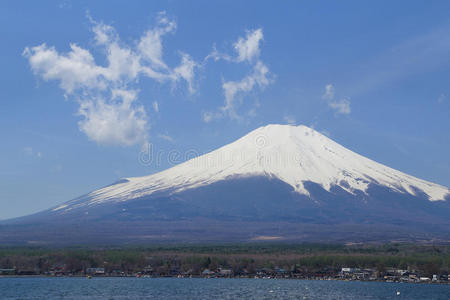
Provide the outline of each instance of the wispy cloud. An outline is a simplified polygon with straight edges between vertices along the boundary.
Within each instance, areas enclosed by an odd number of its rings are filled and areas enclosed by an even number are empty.
[[[260,52],[260,43],[263,39],[262,28],[251,31],[248,31],[245,38],[241,37],[238,40],[234,45],[235,50],[238,54],[237,61],[239,62],[246,61],[251,62],[254,60],[259,58]]]
[[[332,136],[331,135],[329,131],[324,129],[324,130],[319,131],[324,135],[328,137]]]
[[[350,114],[351,112],[351,103],[349,98],[347,97],[343,98],[339,100],[335,100],[335,88],[332,84],[328,84],[326,85],[325,86],[325,90],[323,96],[322,94],[322,99],[326,100],[329,107],[333,109],[334,110],[336,114]]]
[[[351,114],[350,101],[348,98],[345,98],[340,100],[334,101],[334,100],[329,102],[328,105],[333,109],[334,109],[337,114]]]
[[[159,111],[159,103],[156,101],[155,100],[152,104],[153,108],[154,111],[158,113]]]
[[[233,119],[239,119],[239,115],[236,110],[238,106],[242,103],[244,95],[249,93],[256,88],[263,89],[274,80],[270,77],[270,72],[268,68],[260,59],[260,44],[263,39],[263,34],[262,29],[258,29],[251,31],[247,31],[246,36],[238,38],[237,42],[233,43],[237,57],[219,53],[215,47],[213,51],[207,58],[213,58],[216,60],[222,59],[237,63],[246,62],[252,65],[251,73],[240,80],[236,81],[223,81],[222,86],[225,98],[224,105],[214,112],[203,112],[202,116],[204,122],[210,122],[215,119],[226,117]]]
[[[270,79],[268,77],[269,70],[260,60],[254,65],[253,72],[245,77],[239,81],[227,81],[222,84],[225,96],[225,105],[220,108],[224,115],[227,115],[231,118],[238,118],[238,114],[236,112],[236,104],[237,96],[243,93],[247,93],[253,90],[256,86],[262,89],[270,83]],[[238,101],[242,101],[239,98]]]
[[[194,93],[195,69],[197,65],[188,54],[180,52],[181,62],[171,69],[163,60],[163,49],[162,38],[176,30],[177,24],[168,18],[165,13],[159,13],[155,26],[144,33],[138,41],[134,41],[131,46],[124,44],[113,27],[101,22],[97,22],[90,18],[95,41],[95,46],[103,50],[106,56],[107,65],[103,66],[96,63],[90,51],[72,43],[68,53],[60,53],[53,47],[43,44],[32,47],[26,47],[23,54],[28,60],[34,73],[47,81],[52,80],[57,80],[67,96],[72,96],[79,104],[78,114],[84,118],[78,123],[80,128],[91,140],[104,145],[120,145],[127,146],[147,142],[149,126],[149,119],[143,106],[137,102],[138,91],[136,87],[139,77],[147,77],[161,83],[168,82],[176,83],[185,82],[190,93]]]
[[[63,171],[63,166],[62,164],[58,164],[56,165],[52,167],[51,167],[50,171],[54,173],[59,173]]]
[[[330,100],[334,99],[335,89],[333,85],[331,84],[327,84],[325,87],[325,91],[322,97],[323,99]]]
[[[294,117],[291,115],[285,115],[283,118],[284,122],[285,122],[290,125],[296,125],[297,122],[296,121],[295,117]]]
[[[202,114],[202,120],[206,123],[208,123],[216,119],[223,117],[223,115],[221,113],[208,111],[203,111]]]
[[[27,146],[22,149],[24,153],[28,156],[37,157],[35,158],[40,158],[42,157],[42,153],[38,151],[37,152],[35,151],[34,150],[31,146]]]
[[[441,104],[442,103],[444,103],[447,99],[447,95],[443,93],[441,94],[440,95],[437,100],[437,102]]]
[[[238,63],[246,61],[250,63],[254,61],[259,58],[261,50],[260,48],[260,44],[263,40],[263,33],[261,28],[254,30],[246,30],[246,37],[239,37],[237,41],[233,43],[233,47],[235,51],[237,56],[232,55],[224,53],[218,51],[215,44],[213,45],[213,49],[209,55],[205,57],[205,61],[212,59],[216,61],[221,60]]]
[[[111,102],[101,98],[90,98],[79,101],[80,105],[78,114],[84,117],[79,123],[80,130],[84,132],[90,139],[100,144],[109,145],[124,145],[128,146],[144,142],[147,138],[148,123],[147,122],[147,116],[143,106],[137,105],[132,106],[136,99],[136,92],[132,90],[112,90]]]
[[[352,97],[368,92],[383,85],[410,77],[418,74],[445,67],[450,65],[450,57],[448,54],[450,50],[450,27],[446,26],[434,30],[424,34],[412,37],[397,44],[386,50],[372,60],[360,65],[363,66],[363,71],[356,73],[357,78],[352,79],[352,86],[348,90]]]
[[[155,26],[145,31],[139,38],[127,43],[122,40],[113,26],[95,20],[89,15],[93,37],[92,49],[85,48],[75,43],[71,43],[69,52],[60,52],[55,47],[44,44],[26,47],[22,55],[27,59],[34,74],[46,81],[57,81],[65,96],[79,104],[77,115],[81,117],[78,123],[79,129],[91,140],[102,145],[130,146],[137,144],[144,145],[148,143],[150,124],[149,115],[144,106],[139,100],[139,78],[149,78],[160,84],[170,84],[172,89],[183,85],[191,95],[198,90],[197,72],[211,59],[215,61],[222,60],[249,68],[247,75],[238,80],[230,80],[222,79],[222,89],[224,97],[224,104],[213,111],[203,111],[202,116],[204,123],[223,118],[241,119],[238,110],[250,93],[263,89],[273,82],[274,75],[270,73],[268,66],[260,59],[261,47],[264,38],[262,29],[249,30],[233,43],[232,54],[221,54],[214,46],[212,52],[200,63],[196,62],[187,52],[177,51],[180,60],[177,65],[169,65],[164,58],[164,46],[163,41],[165,36],[174,34],[177,29],[177,23],[162,12],[157,15]],[[94,57],[95,52],[103,53],[105,57],[103,64],[98,63]],[[148,103],[157,114],[161,109],[158,101]],[[255,116],[256,107],[251,108],[247,116]]]
[[[167,141],[173,143],[175,142],[173,138],[170,135],[166,134],[158,134],[158,136],[159,138]]]

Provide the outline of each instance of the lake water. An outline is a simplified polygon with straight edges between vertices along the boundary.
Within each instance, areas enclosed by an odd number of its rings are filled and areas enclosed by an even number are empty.
[[[246,299],[446,299],[450,299],[450,285],[365,282],[322,281],[270,279],[209,279],[143,278],[77,278],[0,278],[0,299],[148,299],[235,299],[239,298]]]

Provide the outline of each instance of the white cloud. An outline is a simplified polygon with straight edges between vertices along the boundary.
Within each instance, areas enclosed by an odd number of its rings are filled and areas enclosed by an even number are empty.
[[[188,86],[188,90],[192,95],[195,91],[194,84],[195,72],[194,72],[197,65],[196,63],[188,54],[182,53],[182,60],[179,66],[174,69],[175,79],[175,80],[179,80],[181,78],[185,80]]]
[[[234,60],[230,55],[222,53],[218,51],[215,44],[214,43],[212,52],[205,57],[204,62],[206,62],[210,59],[213,59],[214,61],[223,60],[228,61],[232,61]]]
[[[32,147],[26,146],[28,147],[24,147],[23,150],[25,153],[25,154],[29,155],[33,155],[33,151]]]
[[[327,130],[321,130],[320,132],[324,135],[328,137],[332,136],[331,135],[331,133]]]
[[[213,121],[214,120],[222,119],[224,116],[224,115],[222,111],[203,111],[202,114],[202,119],[205,123],[209,123]]]
[[[71,50],[67,53],[60,53],[53,47],[48,47],[45,43],[34,47],[26,47],[23,54],[28,60],[34,73],[46,80],[57,80],[66,94],[74,97],[80,105],[78,114],[84,118],[78,123],[81,130],[92,140],[100,144],[111,145],[123,145],[127,146],[146,142],[149,127],[147,115],[143,106],[137,103],[137,90],[135,86],[141,76],[153,79],[160,83],[169,82],[175,84],[181,81],[186,81],[189,93],[194,93],[195,70],[197,63],[186,53],[181,53],[181,63],[172,69],[163,61],[163,51],[162,36],[176,31],[176,23],[168,18],[164,13],[159,13],[155,27],[145,32],[141,38],[130,46],[125,45],[121,40],[113,27],[100,22],[96,22],[88,16],[91,22],[96,46],[101,48],[106,57],[107,64],[103,66],[96,63],[90,51],[75,44],[70,45]],[[153,104],[154,111],[159,110],[157,105]]]
[[[263,34],[262,29],[257,29],[252,31],[248,31],[245,38],[240,37],[233,45],[238,55],[235,59],[226,54],[219,53],[214,45],[213,52],[208,55],[205,60],[212,58],[216,61],[220,59],[239,63],[244,61],[252,64],[252,69],[251,73],[240,80],[236,81],[223,81],[222,88],[224,92],[225,99],[224,104],[217,112],[203,112],[202,117],[204,122],[208,123],[215,119],[219,119],[226,116],[232,119],[240,119],[236,108],[242,103],[244,95],[251,92],[258,86],[261,90],[272,82],[268,67],[259,59],[260,53],[260,43],[263,39]],[[249,116],[255,116],[255,109],[249,110]]]
[[[222,86],[225,96],[225,105],[221,109],[222,112],[232,118],[237,118],[236,110],[236,104],[237,94],[242,93],[247,93],[253,90],[255,86],[260,86],[258,87],[263,88],[269,84],[270,80],[267,76],[269,71],[267,67],[259,60],[254,67],[253,72],[239,81],[228,81],[223,83]]]
[[[58,173],[62,172],[63,168],[63,165],[59,164],[58,164],[54,166],[50,169],[51,172]]]
[[[72,2],[71,4],[70,0],[62,0],[58,5],[59,8],[62,9],[71,9],[72,7]]]
[[[163,12],[158,15],[157,22],[158,26],[152,30],[148,30],[141,38],[138,47],[139,50],[143,59],[147,60],[151,64],[153,68],[158,69],[169,70],[168,66],[164,63],[162,58],[163,50],[162,42],[161,37],[176,30],[177,24],[173,21],[167,18],[164,12]]]
[[[140,61],[140,57],[134,53],[128,48],[119,46],[118,43],[113,43],[108,46],[108,59],[109,65],[107,71],[104,75],[108,80],[112,82],[129,81],[136,80],[143,67],[141,66]]]
[[[203,112],[202,115],[202,120],[206,123],[207,123],[211,122],[214,118],[213,113],[211,112]]]
[[[336,112],[338,114],[350,114],[351,110],[350,105],[350,100],[347,98],[345,98],[338,101],[331,101],[328,103],[329,107],[333,108]]]
[[[263,36],[262,29],[257,29],[252,31],[248,31],[245,38],[240,37],[234,45],[234,49],[237,51],[238,55],[237,61],[239,62],[246,61],[250,62],[259,57],[260,53],[259,43],[263,40]]]
[[[283,119],[287,124],[292,125],[296,125],[296,123],[297,123],[295,118],[294,117],[290,115],[286,115],[286,117],[285,115]]]
[[[439,103],[445,103],[443,102],[447,99],[447,95],[442,93],[438,98],[437,101]]]
[[[340,100],[334,100],[335,96],[335,89],[333,85],[328,83],[325,87],[325,91],[323,95],[322,94],[322,99],[328,100],[327,101],[327,103],[330,108],[334,109],[336,114],[349,114],[351,113],[351,109],[350,105],[351,103],[349,98],[344,98]]]
[[[158,134],[158,137],[169,142],[174,143],[174,140],[171,136],[167,134]]]
[[[334,99],[335,89],[333,85],[331,84],[327,84],[325,87],[325,92],[322,97],[323,99],[330,100]]]
[[[154,111],[158,113],[159,111],[159,103],[156,101],[154,101],[152,105],[154,110]]]
[[[48,47],[45,43],[31,48],[26,47],[23,54],[29,61],[31,67],[34,73],[41,76],[45,80],[59,80],[61,88],[68,94],[72,93],[75,89],[82,88],[95,88],[103,90],[107,87],[102,75],[106,73],[106,69],[95,64],[94,59],[90,52],[79,47],[75,44],[70,45],[71,50],[69,53],[60,55],[53,47]]]
[[[233,45],[234,49],[238,55],[235,57],[218,51],[215,44],[213,45],[213,49],[211,53],[204,58],[205,63],[207,60],[212,59],[215,61],[222,60],[239,63],[246,61],[251,63],[258,59],[260,55],[260,43],[263,39],[263,33],[261,28],[255,30],[246,32],[246,38],[240,37]]]
[[[351,80],[352,84],[351,92],[353,97],[368,93],[375,89],[392,84],[398,81],[407,80],[420,74],[426,74],[435,70],[440,70],[444,68],[448,68],[450,64],[450,28],[447,24],[440,27],[434,27],[430,32],[422,31],[421,35],[412,36],[390,47],[386,48],[371,60],[365,62],[361,62],[360,72],[355,72],[354,76]]]
[[[85,118],[79,122],[80,129],[92,140],[100,144],[107,145],[121,145],[128,146],[139,143],[144,143],[147,139],[147,132],[149,128],[146,112],[142,106],[133,103],[135,99],[130,91],[119,90],[114,92],[112,97],[113,101],[108,102],[102,99],[95,99],[81,100],[78,114]]]
[[[40,152],[35,152],[32,147],[28,146],[27,146],[23,148],[23,151],[26,155],[35,157],[40,158],[42,157],[42,153]]]

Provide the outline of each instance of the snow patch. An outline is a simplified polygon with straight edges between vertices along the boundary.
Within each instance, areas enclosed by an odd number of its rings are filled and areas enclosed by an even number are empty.
[[[89,200],[85,202],[74,204],[75,206],[92,205],[108,202],[119,202],[150,195],[156,192],[170,189],[173,193],[206,185],[229,178],[247,176],[267,176],[276,178],[292,186],[297,193],[309,195],[303,183],[309,181],[319,184],[328,192],[334,184],[353,194],[357,191],[366,192],[370,183],[376,183],[388,187],[397,192],[416,195],[416,191],[421,191],[428,196],[430,201],[444,200],[450,193],[449,189],[443,186],[419,179],[366,158],[340,145],[324,135],[306,126],[276,125],[267,125],[253,131],[234,142],[202,156],[195,158],[166,170],[150,176],[125,178],[116,184],[95,191],[87,195]],[[62,209],[67,206],[62,205],[54,210]]]

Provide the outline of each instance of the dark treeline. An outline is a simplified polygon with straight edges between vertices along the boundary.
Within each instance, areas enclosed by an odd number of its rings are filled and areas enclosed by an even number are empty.
[[[166,245],[134,247],[82,247],[60,248],[30,247],[0,247],[0,269],[14,269],[17,274],[40,274],[83,275],[88,268],[103,268],[106,274],[129,274],[148,273],[159,276],[173,276],[179,274],[201,275],[204,270],[228,269],[233,276],[257,274],[258,270],[284,270],[288,272],[302,272],[306,274],[337,273],[343,268],[373,268],[381,275],[390,268],[416,271],[425,276],[436,274],[448,274],[450,269],[450,245],[423,245],[401,244],[369,245],[322,245],[308,244],[296,245],[274,244],[240,244],[236,245]]]

